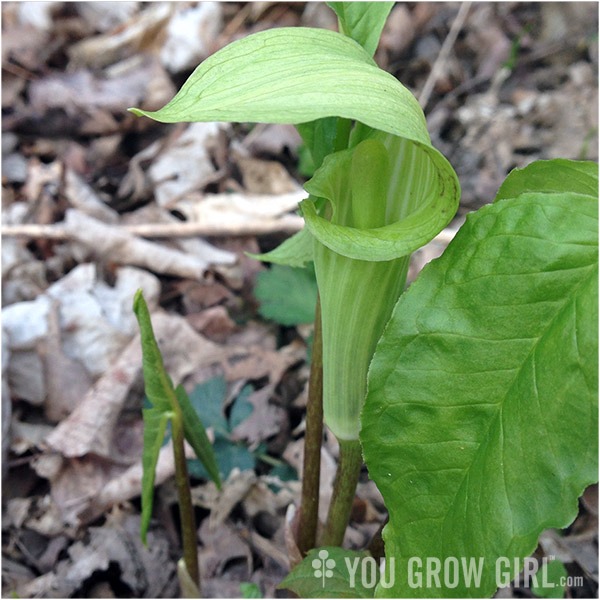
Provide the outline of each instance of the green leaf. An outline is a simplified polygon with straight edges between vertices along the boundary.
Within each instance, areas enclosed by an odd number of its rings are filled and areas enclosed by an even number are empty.
[[[541,598],[564,598],[565,594],[565,584],[568,574],[564,564],[557,560],[548,563],[544,563],[540,570],[535,574],[531,589],[532,593]]]
[[[228,424],[230,431],[232,431],[240,424],[250,416],[254,410],[254,406],[246,400],[251,394],[253,390],[252,386],[246,385],[239,394],[232,404]]]
[[[248,256],[262,261],[302,268],[309,262],[313,260],[313,251],[314,239],[308,228],[304,227],[303,229],[286,240],[273,250],[267,253],[261,254],[257,254],[247,253]]]
[[[360,121],[374,128],[430,146],[430,141],[422,111],[413,95],[391,75],[379,68],[365,50],[353,40],[341,34],[321,29],[305,28],[277,28],[247,36],[221,49],[199,65],[171,102],[158,111],[130,110],[139,116],[144,115],[161,122],[212,121],[287,123],[297,124],[328,117],[341,117]]]
[[[223,377],[215,377],[197,386],[189,396],[190,404],[197,414],[201,415],[206,427],[212,427],[215,434],[215,440],[212,445],[217,469],[221,479],[226,479],[235,466],[243,471],[253,469],[256,463],[255,457],[245,446],[230,439],[230,433],[241,421],[249,415],[248,407],[253,406],[245,400],[252,391],[251,386],[246,386],[240,393],[233,404],[229,422],[222,411],[227,389],[226,383]],[[199,478],[208,478],[209,474],[200,460],[189,459],[188,464],[189,474]]]
[[[233,469],[237,467],[242,471],[250,470],[254,469],[256,462],[255,456],[243,445],[219,436],[214,440],[213,449],[215,454],[219,472],[222,479],[226,480]],[[188,468],[190,475],[200,478],[208,478],[206,470],[201,462],[195,459],[188,459]]]
[[[176,400],[173,387],[164,368],[163,360],[154,335],[149,313],[141,288],[136,293],[134,297],[133,309],[139,323],[143,356],[143,373],[146,395],[154,408],[161,410],[170,410]]]
[[[486,206],[470,216],[442,257],[428,265],[397,304],[371,362],[367,397],[363,411],[361,440],[368,471],[382,493],[391,518],[384,531],[387,556],[396,560],[396,583],[391,592],[397,597],[483,597],[496,591],[495,562],[498,557],[525,557],[534,550],[542,529],[567,526],[578,513],[577,497],[598,478],[598,381],[598,214],[596,185],[593,196],[574,193],[527,193]],[[409,586],[407,560],[411,557],[471,557],[485,559],[480,586],[466,586],[463,578],[455,589]]]
[[[263,598],[263,596],[258,585],[254,583],[242,582],[240,585],[240,589],[242,596],[242,598],[246,599],[259,598]]]
[[[591,162],[585,162],[562,159],[555,159],[534,162],[522,169],[514,169],[507,177],[501,186],[496,197],[495,201],[516,197],[525,192],[545,192],[549,193],[572,192],[595,196],[598,192],[598,164]]]
[[[143,410],[144,429],[143,438],[144,445],[142,457],[143,474],[142,475],[142,509],[140,531],[141,540],[146,545],[147,543],[146,538],[152,512],[155,476],[155,472],[159,454],[165,434],[167,423],[170,417],[170,413],[162,411],[156,408],[152,408]]]
[[[291,590],[300,598],[373,598],[376,582],[379,578],[379,565],[367,551],[360,552],[334,547],[323,547],[310,550],[306,558],[289,573],[278,587]],[[366,574],[363,579],[363,568]]]
[[[388,16],[394,4],[393,2],[374,2],[331,2],[327,3],[334,11],[338,17],[340,32],[352,38],[365,48],[369,55],[373,56],[378,45],[380,36]]]
[[[289,326],[304,323],[309,323],[314,321],[316,305],[317,287],[315,276],[311,268],[297,269],[285,266],[274,265],[270,270],[259,273],[254,293],[260,303],[259,312],[264,318],[273,320],[283,325]]]
[[[208,438],[204,427],[185,390],[181,384],[175,390],[176,396],[182,411],[184,435],[186,440],[190,443],[197,457],[201,461],[210,477],[216,484],[219,490],[221,487],[221,481],[219,476],[219,472],[213,448]]]
[[[153,407],[143,410],[144,426],[144,445],[142,459],[143,470],[142,481],[142,513],[140,529],[141,539],[145,545],[147,531],[152,511],[155,475],[155,470],[159,452],[164,438],[168,420],[172,417],[172,408],[176,401],[175,394],[171,381],[165,371],[161,354],[154,335],[147,305],[141,289],[134,295],[133,309],[136,315],[140,329],[143,360],[143,372],[146,395]]]
[[[202,420],[206,428],[213,427],[216,436],[228,437],[229,433],[229,428],[223,410],[223,404],[227,390],[227,386],[223,377],[219,376],[206,381],[196,386],[189,396],[190,401],[196,413],[202,416]]]

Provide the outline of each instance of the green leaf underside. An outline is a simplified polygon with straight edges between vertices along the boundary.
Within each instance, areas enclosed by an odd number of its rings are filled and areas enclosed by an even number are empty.
[[[314,321],[316,305],[317,287],[315,276],[309,269],[295,269],[285,266],[276,265],[270,269],[259,274],[257,278],[257,284],[255,288],[255,294],[260,303],[259,312],[264,318],[273,320],[283,325],[290,326]]]
[[[470,216],[442,257],[428,265],[398,303],[371,363],[367,398],[363,409],[361,440],[369,472],[383,494],[391,519],[384,532],[387,557],[396,557],[396,582],[393,590],[378,590],[378,594],[396,597],[483,597],[495,592],[495,562],[498,557],[525,557],[533,551],[543,528],[567,526],[577,514],[577,499],[585,487],[597,480],[597,325],[598,227],[596,186],[594,195],[529,193],[487,206]],[[407,561],[411,557],[484,557],[484,569],[480,587],[460,585],[454,588],[409,587]]]
[[[322,29],[304,28],[277,28],[248,36],[221,49],[199,65],[171,102],[157,112],[130,109],[136,114],[148,116],[160,122],[213,121],[299,123],[337,116],[360,121],[374,128],[430,145],[423,114],[414,96],[391,75],[379,68],[361,46],[346,36]]]
[[[507,177],[501,186],[496,197],[495,201],[510,198],[514,198],[525,192],[545,192],[549,193],[570,192],[579,193],[596,197],[598,193],[598,164],[591,162],[586,162],[562,159],[536,161],[522,169],[514,169]]]
[[[246,253],[251,257],[262,261],[302,268],[309,262],[313,260],[313,251],[314,239],[308,228],[304,227],[303,229],[283,242],[276,248],[268,253],[258,254]]]
[[[327,2],[334,11],[338,17],[341,32],[357,41],[363,47],[370,56],[374,55],[379,39],[387,18],[393,6],[394,2]]]
[[[361,576],[361,561],[369,557],[369,561],[374,561],[367,551],[361,552],[343,549],[338,547],[323,547],[310,550],[302,562],[292,569],[278,587],[290,590],[302,598],[373,598],[375,586],[366,587]],[[351,586],[351,577],[346,564],[346,560],[350,561],[352,570],[357,560],[358,564],[354,581],[355,585]],[[325,576],[325,581],[322,575],[323,567],[331,573],[330,577]],[[370,585],[371,570],[369,569],[366,583]],[[379,566],[377,562],[376,577],[379,578]],[[317,563],[313,566],[313,561],[319,561],[321,569]],[[319,556],[319,552],[325,552],[328,554]]]
[[[142,458],[143,471],[142,478],[142,510],[140,532],[142,543],[147,544],[146,537],[152,512],[155,476],[155,472],[159,454],[165,434],[167,423],[170,416],[168,412],[164,412],[155,408],[143,410],[144,428],[143,436],[144,448]]]
[[[183,386],[179,385],[175,390],[176,396],[182,411],[184,434],[185,438],[193,448],[196,455],[203,465],[210,478],[214,481],[218,488],[221,489],[221,481],[213,447],[207,436],[205,429],[186,392]]]

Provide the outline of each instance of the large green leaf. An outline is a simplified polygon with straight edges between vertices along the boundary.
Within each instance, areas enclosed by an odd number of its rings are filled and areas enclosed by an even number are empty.
[[[508,176],[501,186],[496,197],[495,201],[515,197],[526,192],[545,192],[549,193],[574,192],[594,196],[598,195],[598,167],[597,163],[560,159],[536,161],[522,169],[514,169]]]
[[[437,171],[435,184],[441,195],[455,192],[457,187],[455,174],[443,156],[431,146],[423,113],[414,96],[391,75],[379,68],[365,50],[353,40],[339,33],[311,28],[279,28],[251,35],[227,46],[211,56],[197,68],[171,102],[157,112],[130,109],[137,115],[144,115],[162,122],[201,121],[238,121],[290,123],[298,124],[334,116],[357,120],[374,129],[410,140],[422,147]]]
[[[386,556],[396,560],[394,597],[482,597],[496,591],[495,562],[498,557],[525,557],[535,549],[539,533],[547,527],[566,527],[577,514],[577,496],[598,477],[597,377],[598,373],[598,214],[597,182],[593,193],[527,193],[489,205],[470,216],[442,257],[428,265],[399,301],[378,346],[370,368],[368,393],[363,412],[361,439],[368,470],[383,494],[391,519],[385,530]],[[462,578],[456,588],[410,587],[408,561],[411,557],[426,558],[471,557],[484,560],[481,585],[466,587]]]
[[[394,4],[393,2],[327,2],[334,11],[338,17],[340,32],[352,38],[364,47],[369,55],[373,56],[377,47],[379,39],[387,18]]]
[[[278,587],[290,590],[301,598],[373,598],[376,581],[379,581],[379,566],[367,551],[360,552],[334,547],[323,547],[310,550],[306,558],[289,573]],[[363,569],[365,575],[363,579]]]
[[[148,116],[161,122],[212,121],[299,123],[335,116],[358,120],[374,128],[407,138],[426,145],[430,143],[423,114],[414,96],[391,75],[378,67],[366,51],[355,41],[339,33],[314,28],[278,28],[250,35],[221,49],[199,65],[171,102],[157,112],[130,109],[136,114]]]

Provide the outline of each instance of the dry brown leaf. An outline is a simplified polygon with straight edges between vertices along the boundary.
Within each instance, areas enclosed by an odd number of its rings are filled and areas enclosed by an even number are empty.
[[[218,527],[214,527],[209,524],[209,519],[204,519],[199,530],[199,536],[203,546],[199,555],[202,579],[207,580],[221,576],[228,562],[232,560],[241,558],[245,559],[247,571],[239,581],[245,581],[250,576],[252,568],[252,555],[248,545],[230,524],[220,523]]]
[[[78,404],[91,387],[93,381],[81,363],[65,355],[62,349],[58,314],[57,301],[50,310],[48,316],[48,333],[45,339],[38,344],[38,352],[43,362],[43,370],[45,377],[45,395],[44,406],[46,416],[50,422],[55,423],[60,421],[68,416]]]
[[[277,161],[268,161],[255,158],[237,156],[235,160],[240,169],[242,176],[245,189],[251,194],[263,194],[280,195],[299,191],[299,187],[298,183],[290,175],[281,163]]]
[[[65,178],[65,187],[64,192],[67,200],[71,206],[90,216],[106,223],[116,223],[120,220],[118,213],[109,207],[84,180],[71,169],[66,169]]]
[[[208,226],[212,224],[216,225],[223,222],[237,223],[254,222],[258,220],[276,218],[298,208],[298,203],[307,197],[307,193],[296,187],[295,190],[277,194],[251,194],[247,193],[215,194],[188,194],[172,206],[185,215],[188,221],[204,224]]]
[[[306,358],[306,348],[302,342],[295,340],[290,344],[277,351],[267,350],[259,346],[241,347],[232,348],[232,353],[224,365],[225,371],[225,378],[229,381],[234,381],[239,379],[250,380],[258,380],[264,377],[268,377],[270,382],[274,384],[278,383],[285,371],[293,365]]]
[[[302,554],[298,547],[297,543],[299,519],[301,509],[292,504],[290,504],[287,509],[284,524],[284,535],[285,543],[289,565],[289,568],[292,569],[304,560]]]
[[[168,146],[163,149],[151,165],[148,173],[155,187],[154,192],[158,206],[181,210],[177,201],[183,196],[200,189],[214,180],[216,171],[211,161],[210,151],[217,143],[220,132],[229,129],[229,125],[224,123],[200,122],[191,124],[176,138],[172,138]]]
[[[160,32],[168,22],[173,12],[173,4],[155,3],[135,15],[125,24],[113,31],[83,40],[70,46],[69,51],[72,66],[80,66],[101,68],[135,54],[151,41],[156,42]]]
[[[141,460],[125,470],[119,470],[114,477],[106,479],[102,484],[95,487],[93,493],[87,493],[87,503],[80,506],[77,512],[77,519],[83,523],[91,522],[100,515],[108,508],[137,496],[141,493],[143,471]],[[175,474],[172,444],[170,441],[166,446],[161,448],[155,471],[155,486],[158,486]],[[186,446],[186,457],[191,458],[195,457],[192,449]]]
[[[251,445],[267,439],[289,428],[287,412],[281,407],[269,402],[273,395],[279,380],[277,379],[270,384],[254,392],[245,400],[253,406],[253,412],[232,431],[231,440],[246,440]]]
[[[132,596],[151,598],[163,597],[166,588],[175,575],[175,566],[169,554],[169,543],[164,534],[152,531],[148,532],[148,548],[144,547],[139,538],[140,516],[132,515],[125,518],[120,524],[113,521],[102,527],[93,527],[89,529],[89,543],[75,542],[68,550],[68,558],[61,560],[54,570],[18,588],[19,597],[40,597],[53,598],[70,597],[96,572],[108,571],[111,562],[116,563],[120,571],[120,581],[130,588]]]
[[[65,230],[71,239],[83,245],[98,258],[115,262],[119,264],[141,266],[155,272],[193,279],[201,279],[210,263],[197,257],[145,240],[136,237],[118,228],[109,226],[74,209],[69,209],[66,214],[65,225]]]
[[[224,343],[231,334],[238,329],[234,321],[230,318],[226,308],[223,306],[214,306],[199,313],[191,314],[187,315],[187,319],[194,329],[203,335],[212,340],[219,343]]]

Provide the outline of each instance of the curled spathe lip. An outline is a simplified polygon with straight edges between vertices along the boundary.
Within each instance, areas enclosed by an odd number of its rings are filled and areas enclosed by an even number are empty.
[[[329,201],[333,210],[332,219],[328,220],[318,214],[314,201],[310,197],[300,204],[308,228],[317,240],[335,252],[353,259],[376,261],[388,261],[410,254],[434,238],[452,219],[458,206],[460,192],[456,175],[442,155],[432,147],[377,131],[376,134],[388,148],[392,169],[386,202],[386,224],[380,227],[362,229],[351,225],[348,179],[354,148],[330,155],[309,182],[305,183],[305,189],[311,196],[323,198]]]

